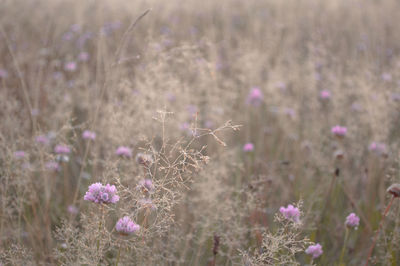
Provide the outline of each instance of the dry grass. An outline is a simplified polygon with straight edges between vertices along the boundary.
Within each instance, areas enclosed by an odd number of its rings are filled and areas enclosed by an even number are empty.
[[[400,84],[400,4],[394,0],[337,0],[333,1],[301,0],[141,1],[3,0],[0,7],[0,265],[216,265],[338,265],[342,248],[345,243],[343,263],[347,265],[363,265],[390,196],[385,190],[389,185],[400,182],[399,168]],[[377,265],[398,265],[400,260],[400,203],[395,199],[377,239],[371,262]],[[120,199],[117,204],[102,205],[82,200],[89,185],[96,182],[116,185]],[[142,227],[138,233],[128,237],[121,237],[115,230],[116,220],[128,215]],[[301,202],[301,223],[288,222],[279,212],[279,207]],[[345,242],[345,219],[352,211],[361,218],[358,230],[351,229]],[[304,251],[311,243],[321,243],[324,253],[313,261]],[[262,99],[256,104],[249,103],[248,95],[254,86],[262,91]],[[336,138],[330,131],[334,125],[346,126],[348,131],[344,138]],[[119,145],[132,149],[132,158],[123,158],[114,154]],[[69,145],[71,152],[65,157],[55,154],[54,149],[57,144]],[[151,179],[154,186],[151,194],[138,186],[143,179]],[[81,137],[84,130],[96,132],[96,140],[86,140]],[[372,142],[385,143],[385,150],[372,151],[369,147]],[[255,151],[245,153],[243,146],[251,141]],[[136,158],[139,153],[152,159],[147,164]],[[320,99],[323,89],[332,93],[328,100]],[[37,142],[40,135],[49,143]],[[24,151],[26,156],[18,156],[15,151]]]

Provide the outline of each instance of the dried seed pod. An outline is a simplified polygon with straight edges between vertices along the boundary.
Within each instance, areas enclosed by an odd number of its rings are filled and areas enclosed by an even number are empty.
[[[391,194],[395,197],[400,197],[400,184],[392,184],[387,190],[387,192]]]
[[[148,154],[140,153],[139,152],[136,156],[136,159],[137,163],[142,165],[146,167],[148,167],[152,165],[154,161],[152,156]]]

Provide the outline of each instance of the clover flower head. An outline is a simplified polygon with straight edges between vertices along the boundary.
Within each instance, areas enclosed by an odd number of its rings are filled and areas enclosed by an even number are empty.
[[[95,203],[100,203],[98,204],[105,203],[103,204],[115,203],[119,201],[119,197],[117,194],[117,190],[115,186],[109,184],[105,185],[105,186],[98,182],[91,185],[89,187],[84,197],[84,200],[91,201]]]
[[[121,147],[118,147],[115,153],[116,153],[116,155],[123,157],[132,157],[132,151],[129,147],[123,146],[119,146]]]
[[[332,127],[331,131],[333,135],[337,136],[338,137],[344,137],[347,133],[347,128],[345,127],[343,127],[339,125]]]
[[[262,103],[263,99],[263,94],[261,90],[257,87],[255,87],[251,89],[249,94],[247,98],[247,104],[253,105],[254,106],[258,106]]]
[[[320,93],[320,99],[323,100],[329,100],[331,97],[331,92],[327,90],[322,90]]]
[[[117,232],[123,235],[130,235],[140,230],[140,226],[134,222],[133,221],[130,217],[126,216],[118,220],[115,227]]]
[[[359,227],[360,218],[354,213],[350,213],[346,218],[345,225],[348,227],[357,229],[358,225]]]
[[[35,140],[38,143],[43,144],[45,145],[49,143],[49,138],[47,136],[43,135],[40,135],[36,137]]]
[[[322,247],[319,243],[318,243],[314,245],[310,245],[305,251],[306,254],[311,255],[312,255],[312,258],[315,259],[322,255],[323,252]]]
[[[250,143],[246,143],[243,147],[243,151],[246,152],[250,152],[254,150],[254,144],[249,142]]]
[[[377,155],[387,156],[388,154],[387,146],[383,143],[377,142],[372,142],[369,146],[369,150]]]
[[[64,67],[65,70],[70,72],[74,72],[77,68],[77,64],[75,62],[71,61],[72,62],[67,62]]]
[[[300,212],[298,208],[293,206],[294,205],[289,204],[286,208],[282,206],[279,210],[280,212],[285,218],[294,222],[299,222],[300,214]]]
[[[58,154],[69,154],[71,151],[69,147],[65,145],[56,145],[54,149],[54,152]]]

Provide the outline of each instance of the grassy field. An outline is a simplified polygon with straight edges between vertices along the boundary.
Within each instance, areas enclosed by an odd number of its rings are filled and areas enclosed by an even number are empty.
[[[0,265],[294,265],[400,265],[400,130],[400,2],[393,0],[202,0],[137,1],[115,0],[1,0],[0,9]]]

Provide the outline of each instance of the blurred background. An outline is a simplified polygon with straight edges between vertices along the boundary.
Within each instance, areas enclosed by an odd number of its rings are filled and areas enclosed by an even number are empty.
[[[398,154],[400,117],[400,2],[393,0],[261,0],[145,1],[2,0],[0,4],[0,251],[0,264],[9,265],[358,265],[365,263],[372,240],[391,196],[385,191],[390,184],[400,183]],[[393,200],[371,256],[372,265],[398,265],[400,260],[399,201]],[[96,182],[115,185],[120,198],[118,204],[97,204],[83,200],[89,185]],[[114,224],[123,216],[128,216],[141,226],[139,232],[128,238],[118,236]],[[301,213],[299,221],[284,220],[281,206],[295,205]],[[314,243],[322,244],[323,254],[314,260],[305,250]],[[358,229],[348,228],[344,220],[352,212],[360,218]]]

